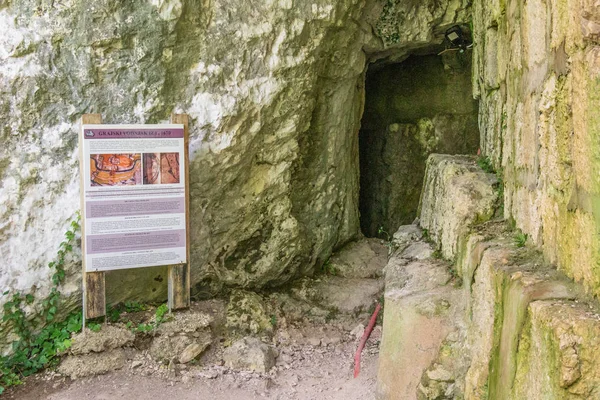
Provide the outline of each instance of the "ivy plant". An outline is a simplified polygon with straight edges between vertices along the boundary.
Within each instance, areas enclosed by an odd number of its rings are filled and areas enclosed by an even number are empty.
[[[47,265],[53,272],[51,278],[52,286],[48,295],[39,302],[41,309],[34,317],[27,316],[26,307],[33,307],[36,299],[34,295],[8,291],[2,294],[10,299],[4,303],[2,321],[11,325],[17,338],[12,344],[12,351],[10,355],[0,357],[0,394],[9,386],[21,384],[23,378],[35,373],[42,369],[56,364],[61,353],[65,352],[71,345],[71,334],[81,331],[82,322],[80,313],[69,314],[63,321],[57,321],[57,313],[60,301],[60,293],[59,288],[65,280],[65,264],[67,257],[73,250],[77,232],[80,228],[80,215],[78,212],[65,233],[65,238],[60,244],[55,259]]]

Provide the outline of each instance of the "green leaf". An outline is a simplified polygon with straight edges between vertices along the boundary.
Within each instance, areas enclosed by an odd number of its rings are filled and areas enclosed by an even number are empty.
[[[82,326],[80,321],[69,321],[68,325],[67,326],[67,330],[70,332],[75,333],[80,331]]]
[[[71,340],[67,339],[65,339],[60,345],[58,349],[56,350],[60,350],[60,352],[64,351],[69,348],[70,348],[72,344]]]
[[[164,315],[168,313],[168,308],[167,304],[163,304],[157,308],[155,313],[156,319],[156,320],[158,323],[162,322]]]

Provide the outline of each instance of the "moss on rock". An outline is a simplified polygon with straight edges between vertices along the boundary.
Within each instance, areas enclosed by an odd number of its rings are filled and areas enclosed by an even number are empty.
[[[269,336],[273,334],[274,325],[271,318],[272,312],[270,312],[263,298],[257,293],[240,290],[235,290],[231,293],[226,312],[226,327],[233,337],[241,337],[249,335],[262,336]]]

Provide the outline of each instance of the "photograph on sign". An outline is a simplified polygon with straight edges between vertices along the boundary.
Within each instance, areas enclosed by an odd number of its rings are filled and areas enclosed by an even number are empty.
[[[186,206],[184,128],[182,124],[148,125],[89,125],[82,125],[82,145],[84,164],[83,208],[85,252],[84,257],[86,272],[178,264],[187,263],[186,238]]]
[[[143,153],[144,176],[143,180],[144,184],[167,184],[180,183],[180,164],[179,153]]]
[[[92,186],[108,186],[131,185],[141,184],[141,154],[92,154],[90,157],[90,180]]]

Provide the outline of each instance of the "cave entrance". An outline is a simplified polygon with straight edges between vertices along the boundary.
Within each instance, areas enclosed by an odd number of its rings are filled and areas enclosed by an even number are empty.
[[[362,233],[368,237],[387,237],[395,232],[400,225],[412,223],[416,217],[423,182],[427,157],[432,153],[461,154],[475,154],[479,145],[478,104],[473,98],[472,94],[470,53],[451,52],[442,56],[434,55],[411,56],[400,63],[384,65],[372,65],[367,72],[365,106],[359,137],[360,171],[360,195],[359,208]]]

